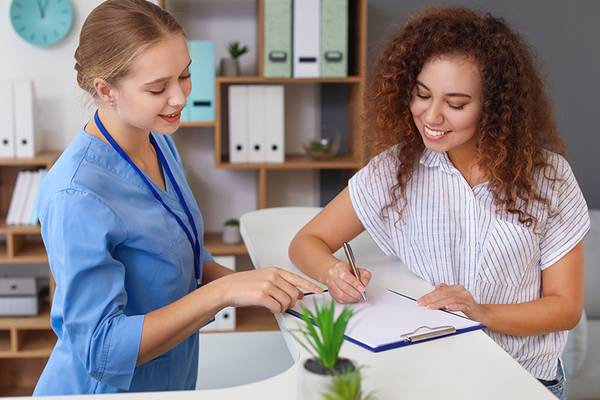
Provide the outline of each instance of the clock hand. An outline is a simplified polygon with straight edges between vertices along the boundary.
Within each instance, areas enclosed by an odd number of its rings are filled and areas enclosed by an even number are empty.
[[[40,15],[42,19],[45,18],[45,15],[49,0],[46,0],[44,3],[44,0],[37,0],[38,6],[38,7],[40,10]]]
[[[43,7],[41,3],[41,0],[37,0],[37,2],[36,0],[40,14],[40,18],[44,18],[44,12]]]

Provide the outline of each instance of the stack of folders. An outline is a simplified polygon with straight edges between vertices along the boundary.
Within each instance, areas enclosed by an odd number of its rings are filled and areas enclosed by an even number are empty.
[[[41,146],[41,138],[35,135],[34,122],[34,100],[33,83],[30,81],[0,81],[0,120],[2,124],[2,128],[0,131],[0,158],[29,158],[35,156]]]
[[[264,41],[265,45],[264,58],[264,77],[291,77],[293,69],[293,77],[345,77],[348,73],[348,0],[264,0]]]
[[[229,155],[231,163],[284,163],[284,89],[282,85],[232,85],[228,87],[229,107]]]
[[[36,171],[22,171],[18,173],[6,220],[7,225],[34,225],[38,224],[38,218],[36,210],[37,199],[41,184],[43,179],[47,173],[47,169],[43,169]]]
[[[200,329],[201,332],[214,331],[228,331],[235,330],[236,326],[236,311],[235,307],[225,307],[214,316],[214,321],[210,322]],[[235,271],[235,256],[217,256],[213,258],[215,262],[228,268]]]

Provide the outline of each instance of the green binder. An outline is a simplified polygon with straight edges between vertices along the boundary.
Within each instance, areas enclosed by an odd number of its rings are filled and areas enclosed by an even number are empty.
[[[292,72],[292,0],[264,0],[264,77],[290,77]]]
[[[348,0],[321,0],[321,24],[320,73],[321,77],[346,77],[348,73]]]

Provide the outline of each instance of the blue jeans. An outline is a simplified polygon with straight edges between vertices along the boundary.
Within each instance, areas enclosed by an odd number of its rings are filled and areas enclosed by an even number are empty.
[[[566,381],[562,364],[560,360],[558,362],[558,366],[556,378],[553,380],[546,380],[538,379],[546,388],[560,400],[566,400]]]

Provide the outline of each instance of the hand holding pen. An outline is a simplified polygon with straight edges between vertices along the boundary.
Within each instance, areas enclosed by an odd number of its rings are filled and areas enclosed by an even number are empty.
[[[339,261],[328,270],[324,282],[327,286],[330,294],[338,303],[343,304],[363,302],[366,301],[365,291],[371,279],[372,274],[369,270],[362,268],[358,268],[354,259],[351,249],[347,254],[348,263]],[[352,263],[354,263],[357,272],[353,272]],[[347,248],[345,243],[345,253]]]
[[[362,284],[360,273],[352,250],[348,242],[344,242],[343,247],[345,254],[351,267],[351,270],[353,274],[357,279],[362,286],[363,290],[361,292],[362,297],[365,303],[367,301],[363,283]]]

